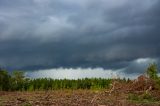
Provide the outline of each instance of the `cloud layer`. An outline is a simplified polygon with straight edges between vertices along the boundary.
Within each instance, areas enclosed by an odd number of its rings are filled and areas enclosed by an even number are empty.
[[[68,68],[75,68],[79,67],[84,68],[94,68],[101,67],[108,70],[127,69],[123,72],[132,73],[141,73],[146,65],[146,63],[137,63],[136,61],[141,59],[142,60],[148,59],[147,64],[152,60],[156,61],[159,65],[160,51],[160,29],[159,31],[160,24],[160,0],[136,0],[132,1],[128,0],[61,0],[16,0],[12,1],[4,0],[0,2],[0,65],[12,69],[37,70],[42,69],[57,68],[61,67]]]
[[[75,68],[77,69],[70,68],[66,69],[68,68],[58,68],[56,69],[50,69],[34,71],[29,71],[25,73],[26,77],[33,78],[44,78],[61,79],[74,79],[91,78],[125,78],[123,77],[128,78],[135,79],[138,74],[127,74],[123,72],[123,69],[119,70],[107,70],[100,68],[93,68],[95,69],[89,68],[84,68],[86,69],[80,68]]]

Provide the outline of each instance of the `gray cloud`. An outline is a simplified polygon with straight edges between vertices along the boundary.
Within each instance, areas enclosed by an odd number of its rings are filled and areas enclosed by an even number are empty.
[[[160,42],[159,44],[160,37],[160,33],[159,29],[160,25],[160,13],[159,0],[133,0],[135,1],[123,0],[119,1],[115,0],[110,1],[110,0],[63,0],[54,1],[50,0],[18,0],[12,1],[6,0],[4,1],[0,1],[0,64],[3,66],[15,69],[26,69],[24,70],[47,68],[56,68],[60,67],[71,68],[83,67],[81,68],[94,67],[92,68],[100,67],[107,69],[113,69],[113,70],[125,68],[124,72],[131,73],[139,73],[146,65],[146,63],[141,65],[135,62],[138,59],[145,59],[147,58],[159,60],[160,55]]]

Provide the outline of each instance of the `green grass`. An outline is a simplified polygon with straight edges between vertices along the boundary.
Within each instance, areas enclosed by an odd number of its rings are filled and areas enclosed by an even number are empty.
[[[29,103],[26,103],[21,106],[33,106]]]
[[[145,93],[140,95],[136,94],[129,94],[127,99],[131,102],[136,103],[150,104],[160,104],[160,101],[156,100],[152,95],[148,93]]]
[[[2,97],[0,97],[0,106],[2,106]]]

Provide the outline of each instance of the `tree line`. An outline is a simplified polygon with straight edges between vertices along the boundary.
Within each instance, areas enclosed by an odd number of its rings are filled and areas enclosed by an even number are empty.
[[[12,73],[8,73],[8,71],[4,69],[0,68],[0,91],[28,91],[45,90],[50,90],[67,89],[104,89],[109,88],[111,84],[113,79],[94,78],[89,78],[74,80],[64,79],[60,79],[42,78],[34,79],[26,78],[23,71],[13,71]],[[152,64],[150,64],[145,72],[147,77],[155,81],[157,85],[160,89],[160,78],[158,75],[158,69],[156,64],[154,63]],[[130,82],[130,79],[126,80],[125,78],[123,79],[115,79],[118,80],[121,82]]]
[[[1,69],[0,70],[0,91],[28,91],[45,90],[50,90],[67,89],[102,89],[109,88],[110,85],[112,80],[111,79],[95,78],[89,78],[73,80],[65,79],[60,79],[42,78],[34,79],[26,78],[23,71],[13,71],[10,75],[7,70]]]

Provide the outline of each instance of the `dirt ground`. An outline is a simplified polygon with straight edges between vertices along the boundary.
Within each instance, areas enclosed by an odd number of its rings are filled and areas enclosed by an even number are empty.
[[[104,90],[56,90],[54,91],[43,91],[25,92],[0,92],[0,106],[160,106],[160,104],[158,103],[135,103],[128,100],[128,93],[124,92],[114,92],[110,94]]]

